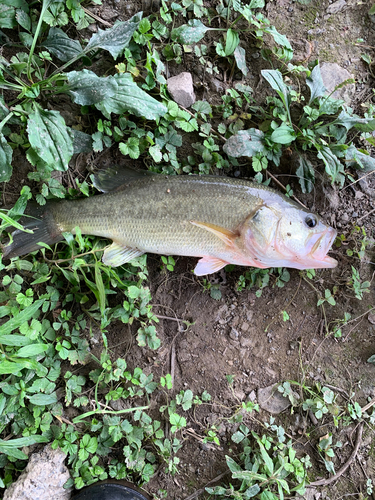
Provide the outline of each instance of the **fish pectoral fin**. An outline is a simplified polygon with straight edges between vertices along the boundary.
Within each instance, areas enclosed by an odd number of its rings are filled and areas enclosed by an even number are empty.
[[[216,272],[226,266],[229,263],[218,258],[209,256],[206,256],[199,260],[194,270],[194,275],[200,276],[210,274]]]
[[[109,265],[113,267],[117,267],[130,261],[139,256],[143,255],[145,253],[135,248],[131,248],[121,244],[113,242],[109,247],[105,249],[102,259],[104,264]]]
[[[232,231],[217,225],[209,223],[196,221],[191,219],[190,223],[196,226],[206,230],[214,234],[222,240],[226,245],[230,246],[234,246],[234,241],[238,234]]]

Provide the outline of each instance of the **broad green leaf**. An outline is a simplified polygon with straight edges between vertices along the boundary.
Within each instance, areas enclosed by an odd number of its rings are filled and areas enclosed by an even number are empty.
[[[225,52],[226,56],[232,55],[235,50],[239,44],[240,41],[238,32],[234,30],[228,28],[227,35],[225,48]]]
[[[106,99],[94,105],[107,117],[110,118],[111,113],[121,114],[125,112],[130,112],[137,116],[142,116],[150,120],[154,120],[162,116],[167,112],[167,108],[163,104],[152,97],[140,88],[137,85],[133,80],[131,74],[127,73],[122,74],[118,74],[113,77],[116,81],[118,88],[116,93],[113,97]]]
[[[251,0],[248,6],[251,9],[259,8],[263,8],[265,5],[265,0]]]
[[[294,141],[296,137],[295,134],[293,127],[288,126],[286,123],[282,123],[278,128],[274,130],[270,137],[272,141],[278,144],[289,144],[293,141]]]
[[[17,351],[16,356],[20,358],[27,358],[35,356],[40,354],[44,352],[48,349],[48,345],[46,344],[32,344],[22,347]],[[0,336],[0,340],[1,342],[1,338]]]
[[[291,58],[293,54],[293,50],[287,37],[286,36],[279,33],[274,26],[271,26],[264,29],[264,32],[270,34],[273,38],[276,43],[290,51],[290,58]]]
[[[0,344],[10,346],[15,346],[17,347],[26,346],[33,343],[33,341],[29,338],[23,335],[9,334],[11,335],[1,335],[0,340]]]
[[[13,318],[12,318],[2,325],[0,327],[0,342],[1,340],[1,336],[11,333],[14,330],[18,328],[23,324],[30,320],[37,312],[41,307],[45,300],[46,299],[39,299],[27,308],[20,312]],[[3,361],[0,364],[0,370],[2,365]]]
[[[39,435],[31,435],[33,436],[28,436],[20,438],[5,440],[0,439],[0,446],[5,449],[19,448],[20,447],[30,446],[37,443],[44,443],[48,442],[49,439],[47,437]]]
[[[6,5],[2,1],[0,4],[0,28],[11,29],[17,26],[15,9],[12,6]]]
[[[205,34],[210,28],[205,26],[201,21],[197,19],[192,19],[188,23],[177,28],[172,31],[172,39],[177,41],[180,43],[188,45],[199,42],[203,38]]]
[[[98,49],[99,48],[104,49],[110,52],[114,59],[116,59],[128,45],[136,29],[137,29],[142,17],[142,12],[139,12],[126,22],[116,22],[114,26],[106,30],[98,29],[98,33],[94,34],[89,41],[89,42],[85,49],[85,52]]]
[[[57,398],[55,394],[43,394],[39,393],[41,394],[36,394],[31,396],[29,399],[31,403],[37,406],[43,406],[55,403],[57,402]]]
[[[17,372],[21,371],[25,367],[24,363],[19,363],[7,360],[2,360],[0,364],[0,375],[11,374],[17,373]]]
[[[81,71],[74,71],[67,73],[67,76],[69,84],[68,90],[74,102],[81,105],[90,105],[98,103],[104,99],[108,99],[115,95],[117,88],[117,84],[115,79],[113,76],[105,77],[99,77],[92,71],[85,69]]]
[[[290,99],[290,93],[288,88],[283,81],[282,75],[280,71],[276,70],[262,70],[261,72],[262,76],[266,79],[271,86],[278,94],[282,100],[286,109],[289,111]]]
[[[370,15],[374,15],[375,13],[375,5],[374,3],[370,9],[369,8],[368,14]]]
[[[42,45],[52,54],[63,62],[66,62],[84,53],[82,47],[78,40],[74,40],[68,37],[65,32],[58,28],[53,27],[49,31],[48,37],[47,38]]]
[[[20,450],[16,448],[6,448],[0,444],[0,454],[2,453],[12,457],[18,460],[27,460],[28,458],[29,457]]]
[[[260,449],[261,455],[263,459],[265,467],[266,468],[269,475],[272,475],[274,471],[274,465],[272,459],[267,452],[263,444],[259,441],[258,440],[258,445]]]
[[[326,172],[330,178],[332,183],[336,182],[342,186],[343,186],[345,180],[344,171],[344,166],[339,160],[336,155],[335,156],[329,148],[330,147],[324,146],[321,150],[316,156],[324,161],[325,167]]]
[[[70,132],[73,139],[73,150],[74,154],[81,153],[87,153],[93,151],[93,141],[92,136],[83,132],[74,129],[70,129]]]
[[[329,97],[323,97],[318,100],[320,101],[319,108],[319,114],[321,115],[326,114],[330,115],[335,114],[345,105],[345,101],[336,99]]]
[[[191,108],[199,113],[204,114],[208,114],[212,113],[212,108],[210,104],[206,101],[196,101],[191,107]]]
[[[58,111],[43,110],[38,106],[34,104],[34,111],[30,113],[27,128],[30,145],[47,164],[55,170],[65,171],[68,167],[68,163],[73,154],[73,143],[72,138],[63,118]]]
[[[298,169],[296,171],[296,175],[298,176],[301,189],[303,193],[310,193],[314,186],[315,181],[315,177],[314,170],[312,164],[308,159],[306,155],[300,154],[298,159],[299,165]]]
[[[3,134],[0,131],[0,182],[8,182],[12,174],[12,167],[11,163],[12,159],[12,149],[7,142]]]
[[[226,458],[227,465],[230,470],[232,473],[237,472],[242,472],[242,471],[241,467],[230,457],[228,456],[224,457]]]
[[[249,499],[255,497],[260,490],[260,488],[257,483],[249,488],[244,492],[244,498]]]
[[[226,143],[223,147],[223,149],[229,156],[236,157],[246,156],[251,157],[255,155],[260,152],[262,153],[266,151],[266,149],[263,143],[264,136],[263,132],[255,128],[251,128],[251,129],[239,131],[237,134],[229,138]]]
[[[375,159],[371,156],[360,151],[352,145],[346,150],[346,160],[348,160],[348,165],[351,167],[359,168],[365,172],[375,171]]]
[[[237,66],[244,76],[246,76],[248,72],[248,69],[246,65],[246,54],[245,49],[239,46],[238,45],[234,51],[234,56]]]
[[[344,126],[348,130],[354,127],[364,132],[371,132],[375,130],[375,119],[360,118],[360,117],[354,114],[350,114],[343,110],[334,122],[335,125],[340,125]]]
[[[31,20],[29,16],[24,10],[20,9],[19,8],[16,12],[16,19],[19,25],[23,27],[25,30],[30,31],[31,31]]]
[[[310,89],[310,96],[309,105],[318,97],[324,96],[327,91],[322,80],[320,68],[319,64],[317,64],[312,71],[309,77],[306,78],[306,83]]]

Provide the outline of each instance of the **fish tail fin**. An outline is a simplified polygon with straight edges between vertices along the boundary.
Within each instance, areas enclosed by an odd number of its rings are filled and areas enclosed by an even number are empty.
[[[19,222],[25,229],[33,231],[32,233],[17,229],[10,231],[11,237],[9,244],[2,244],[1,249],[3,254],[3,258],[8,259],[22,255],[24,255],[41,248],[38,244],[40,242],[50,245],[63,240],[62,232],[55,221],[50,207],[56,202],[51,201],[42,206],[35,204],[28,204],[25,214],[21,218]]]

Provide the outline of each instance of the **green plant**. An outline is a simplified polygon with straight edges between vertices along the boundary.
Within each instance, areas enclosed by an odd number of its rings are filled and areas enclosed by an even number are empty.
[[[250,289],[257,286],[258,290],[254,294],[259,298],[262,294],[262,290],[269,285],[271,278],[273,281],[272,287],[283,288],[290,279],[290,275],[289,271],[285,268],[273,268],[267,269],[251,268],[239,277],[236,287],[237,287],[237,291],[241,291],[245,289],[245,288]],[[274,275],[277,270],[278,275]]]
[[[263,70],[262,75],[276,92],[279,97],[268,97],[268,110],[259,109],[263,116],[263,121],[258,129],[241,130],[229,138],[224,146],[224,150],[229,156],[236,157],[247,156],[253,158],[253,167],[256,172],[266,168],[270,159],[278,166],[285,148],[292,148],[296,155],[299,165],[296,172],[303,193],[309,192],[313,189],[315,178],[313,166],[308,156],[312,152],[325,164],[325,170],[332,183],[337,183],[342,186],[345,180],[345,165],[374,170],[375,162],[366,151],[358,150],[348,139],[348,132],[355,131],[370,132],[375,129],[375,121],[372,117],[360,118],[349,108],[344,108],[344,102],[326,95],[318,64],[311,70],[305,68],[307,75],[306,82],[310,90],[310,99],[304,105],[305,97],[295,92],[292,87],[284,82],[282,73],[278,70]],[[299,112],[299,119],[292,118],[295,112]],[[352,82],[346,81],[334,90]],[[291,71],[297,70],[290,65]]]
[[[307,468],[311,466],[309,456],[301,459],[297,458],[296,453],[290,442],[286,442],[285,434],[278,429],[277,439],[269,434],[260,437],[254,431],[250,431],[245,425],[241,424],[238,431],[232,435],[232,439],[236,444],[241,443],[244,451],[240,454],[241,466],[230,457],[226,456],[227,465],[233,478],[239,486],[231,484],[227,487],[221,486],[205,489],[209,494],[236,499],[254,498],[260,492],[261,498],[274,499],[283,499],[285,493],[289,495],[292,491],[304,494],[307,477]],[[272,419],[270,429],[274,426]]]

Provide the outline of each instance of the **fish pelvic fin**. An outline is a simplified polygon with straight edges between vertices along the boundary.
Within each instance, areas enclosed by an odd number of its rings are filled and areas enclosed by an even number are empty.
[[[227,246],[232,247],[234,246],[238,233],[232,231],[227,229],[220,226],[209,223],[191,220],[190,223],[196,226],[206,230],[214,234],[222,240]]]
[[[211,274],[218,271],[227,265],[229,263],[218,258],[209,256],[206,256],[199,260],[194,270],[194,274],[198,276],[206,275]]]
[[[117,267],[130,261],[145,253],[135,248],[131,248],[119,243],[113,242],[109,247],[105,249],[102,259],[103,263],[113,267]]]
[[[2,244],[1,247],[3,254],[3,258],[8,259],[26,254],[42,248],[39,242],[51,245],[64,239],[62,232],[58,225],[55,221],[51,210],[51,206],[54,202],[52,201],[43,206],[31,203],[28,204],[25,214],[18,222],[27,230],[31,230],[32,233],[17,229],[12,232],[10,232],[11,236],[9,244]]]

